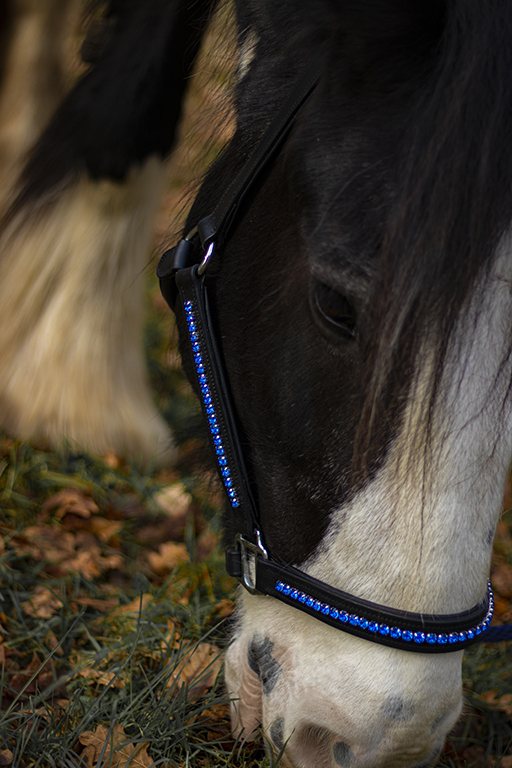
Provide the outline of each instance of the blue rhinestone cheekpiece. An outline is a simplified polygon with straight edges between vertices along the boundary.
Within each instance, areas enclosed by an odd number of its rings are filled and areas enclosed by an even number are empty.
[[[239,506],[239,502],[228,463],[216,415],[210,388],[205,371],[200,341],[197,331],[194,316],[193,305],[191,301],[184,301],[184,307],[192,349],[194,363],[196,368],[201,395],[206,416],[223,483],[231,505],[234,509]]]
[[[358,615],[350,614],[324,603],[320,603],[315,598],[300,591],[283,582],[278,580],[275,584],[276,591],[292,599],[305,604],[317,611],[321,609],[321,613],[340,623],[340,628],[343,628],[343,624],[349,624],[368,633],[388,637],[393,640],[404,641],[413,645],[435,645],[442,646],[447,645],[456,646],[481,634],[489,627],[492,618],[494,607],[494,599],[491,585],[488,581],[488,608],[486,616],[480,624],[470,629],[460,632],[438,633],[409,630],[395,626],[391,627],[386,624],[381,624]]]

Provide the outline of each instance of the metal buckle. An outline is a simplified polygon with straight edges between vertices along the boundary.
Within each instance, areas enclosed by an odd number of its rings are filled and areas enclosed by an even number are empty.
[[[202,275],[205,270],[212,255],[214,250],[215,244],[214,242],[211,242],[206,251],[204,255],[201,263],[198,268],[198,275]]]
[[[245,587],[251,594],[258,594],[256,587],[256,567],[257,557],[261,555],[264,559],[268,559],[268,553],[262,543],[260,531],[256,530],[255,535],[257,542],[256,544],[244,538],[239,532],[236,537],[236,542],[240,547],[242,570],[242,580]],[[254,579],[251,575],[251,564],[253,565],[254,571]],[[252,554],[252,564],[250,558]]]

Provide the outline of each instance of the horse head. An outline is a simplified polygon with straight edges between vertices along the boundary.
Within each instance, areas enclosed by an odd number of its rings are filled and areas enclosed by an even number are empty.
[[[318,83],[293,117],[293,124],[250,192],[230,214],[230,234],[214,251],[205,274],[213,327],[224,365],[242,451],[266,549],[278,564],[289,564],[330,587],[393,610],[425,615],[456,615],[485,602],[492,542],[511,453],[510,359],[511,249],[507,231],[510,219],[510,85],[512,10],[502,1],[491,12],[482,0],[425,3],[384,0],[296,3],[291,0],[237,0],[236,8],[241,48],[240,74],[236,89],[237,132],[206,178],[188,219],[192,228],[221,198],[294,86],[311,66],[318,67]],[[418,768],[434,761],[462,709],[461,651],[423,654],[373,642],[328,624],[282,600],[241,589],[236,630],[225,663],[234,729],[250,738],[260,722],[271,746],[287,765],[298,767]],[[187,331],[196,327],[178,302],[184,364],[195,378]],[[232,514],[226,516],[226,538],[231,545],[237,529]]]

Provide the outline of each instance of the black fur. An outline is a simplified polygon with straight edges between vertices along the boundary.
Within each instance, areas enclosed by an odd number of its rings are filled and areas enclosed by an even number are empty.
[[[243,38],[249,25],[258,38],[256,57],[237,91],[238,130],[230,146],[208,176],[187,223],[187,229],[210,211],[311,56],[325,56],[325,71],[317,90],[301,112],[283,150],[240,215],[231,239],[213,261],[210,277],[214,310],[267,543],[273,553],[292,563],[301,563],[319,547],[332,513],[378,468],[398,428],[417,356],[426,337],[437,342],[427,412],[432,409],[455,324],[476,281],[485,277],[501,235],[509,224],[512,201],[511,107],[512,103],[512,8],[506,0],[500,0],[490,8],[484,0],[440,0],[427,4],[418,0],[323,0],[309,4],[280,0],[263,3],[239,0],[240,33]],[[357,340],[334,343],[312,322],[310,295],[319,280],[347,297],[357,315]]]
[[[14,211],[44,196],[81,172],[86,172],[94,179],[124,180],[130,169],[142,163],[151,155],[166,156],[172,147],[180,115],[185,87],[198,51],[203,31],[212,6],[212,0],[131,0],[127,2],[112,2],[107,18],[115,22],[102,42],[102,51],[95,54],[100,60],[81,79],[65,99],[35,148],[23,174],[20,194],[14,205]]]

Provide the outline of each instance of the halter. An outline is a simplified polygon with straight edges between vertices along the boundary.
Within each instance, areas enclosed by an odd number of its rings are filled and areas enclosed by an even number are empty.
[[[229,574],[237,578],[250,593],[271,596],[347,633],[390,647],[420,653],[441,653],[458,651],[482,639],[490,641],[504,639],[501,626],[488,629],[492,617],[494,602],[490,583],[482,601],[466,612],[438,615],[402,611],[358,598],[331,586],[282,561],[265,547],[257,506],[254,501],[237,431],[235,417],[223,363],[215,337],[204,276],[214,250],[222,249],[243,200],[275,157],[294,123],[297,114],[318,84],[324,65],[323,60],[318,60],[300,77],[243,166],[222,196],[211,214],[202,219],[177,245],[164,253],[157,268],[162,294],[173,311],[179,294],[186,318],[190,346],[203,412],[208,424],[210,441],[217,460],[217,466],[237,527],[236,542],[226,550],[226,567]]]

